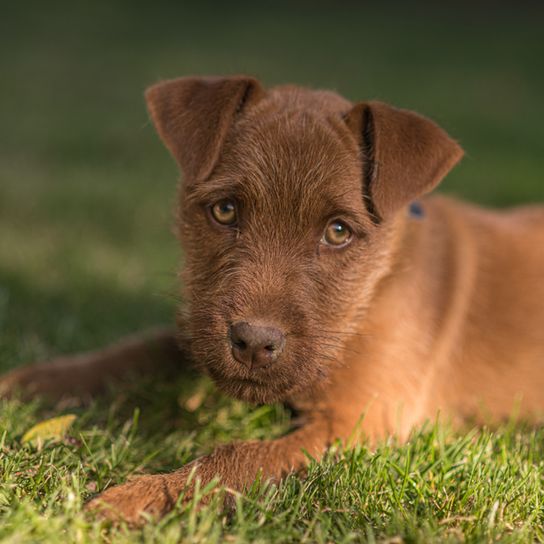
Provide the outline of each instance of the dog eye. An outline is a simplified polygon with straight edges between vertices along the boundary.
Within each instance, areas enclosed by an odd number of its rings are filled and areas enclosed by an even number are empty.
[[[213,218],[219,224],[227,226],[231,226],[235,224],[237,219],[236,207],[234,201],[230,199],[222,199],[217,202],[211,206],[210,211]]]
[[[334,220],[328,224],[324,232],[321,242],[329,245],[338,247],[346,245],[351,241],[352,233],[348,226],[340,220]]]

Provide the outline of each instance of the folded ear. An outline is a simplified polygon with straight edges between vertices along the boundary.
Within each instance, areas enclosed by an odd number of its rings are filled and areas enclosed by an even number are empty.
[[[216,77],[189,77],[161,82],[147,89],[145,96],[149,112],[159,135],[178,163],[184,174],[185,179],[191,181],[202,180],[209,177],[219,157],[222,145],[234,120],[250,102],[257,100],[264,92],[260,84],[253,78],[240,76],[222,78]]]
[[[413,112],[392,107],[380,102],[357,103],[346,116],[346,122],[355,135],[362,151],[364,195],[368,200],[366,205],[376,221],[385,219],[417,197],[432,190],[461,158],[464,150],[432,121]]]

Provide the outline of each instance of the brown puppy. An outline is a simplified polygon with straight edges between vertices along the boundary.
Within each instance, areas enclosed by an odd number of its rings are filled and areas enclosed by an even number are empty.
[[[261,470],[266,478],[276,478],[305,464],[303,449],[318,457],[335,438],[348,439],[357,428],[371,442],[393,432],[404,438],[412,427],[440,414],[456,422],[468,417],[498,420],[509,415],[517,404],[525,418],[538,418],[544,407],[544,208],[530,207],[497,214],[441,197],[413,201],[433,189],[462,156],[461,148],[438,126],[421,116],[377,102],[353,104],[333,93],[287,86],[266,90],[252,77],[187,78],[159,83],[145,94],[151,115],[159,134],[185,174],[179,196],[179,236],[187,259],[182,281],[187,308],[179,316],[178,338],[183,354],[177,350],[172,332],[158,331],[147,337],[137,337],[99,352],[15,371],[0,381],[5,391],[18,387],[59,396],[64,391],[93,392],[128,368],[151,369],[162,361],[194,360],[226,393],[256,403],[286,401],[303,414],[306,424],[279,440],[231,444],[171,474],[146,476],[106,491],[99,498],[127,521],[138,522],[143,511],[160,516],[173,506],[193,469],[204,482],[218,476],[225,485],[242,491]]]

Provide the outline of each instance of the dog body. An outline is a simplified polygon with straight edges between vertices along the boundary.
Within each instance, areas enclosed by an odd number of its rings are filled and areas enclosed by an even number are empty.
[[[225,485],[243,490],[261,470],[266,478],[277,478],[307,462],[303,450],[319,457],[332,441],[364,438],[374,441],[394,433],[405,439],[413,426],[440,416],[457,424],[468,418],[494,422],[509,417],[516,408],[524,418],[538,419],[544,407],[544,209],[532,206],[498,214],[442,197],[420,197],[434,188],[463,154],[459,146],[437,125],[418,115],[374,102],[354,104],[333,93],[281,86],[267,91],[252,77],[188,78],[160,83],[147,91],[147,102],[157,130],[183,172],[178,204],[178,234],[186,255],[182,284],[186,306],[179,311],[177,336],[182,353],[175,348],[171,331],[133,339],[103,351],[16,371],[0,381],[5,391],[18,386],[58,395],[64,390],[96,391],[108,378],[120,376],[128,368],[155,369],[159,358],[178,362],[190,358],[228,394],[254,403],[286,401],[302,414],[303,426],[278,440],[227,445],[170,475],[145,476],[107,491],[90,506],[112,504],[117,515],[137,523],[143,510],[159,515],[167,511],[185,487],[192,468],[204,482],[218,476]]]
[[[519,412],[524,419],[537,420],[544,410],[544,304],[544,208],[527,207],[505,212],[492,212],[443,197],[431,197],[423,200],[424,217],[399,217],[399,249],[390,276],[382,282],[372,302],[372,310],[360,324],[360,336],[354,336],[343,354],[343,364],[332,372],[330,383],[319,399],[326,397],[327,411],[334,412],[337,436],[348,436],[362,414],[361,429],[365,436],[378,439],[395,432],[405,439],[413,426],[440,417],[458,424],[468,419],[494,424]]]

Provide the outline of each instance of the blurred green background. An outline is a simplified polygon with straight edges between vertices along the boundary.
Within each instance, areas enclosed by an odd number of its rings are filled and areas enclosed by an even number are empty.
[[[2,3],[0,35],[0,369],[61,352],[89,348],[144,326],[170,322],[176,300],[176,271],[180,256],[170,229],[177,169],[157,138],[147,118],[142,94],[145,87],[159,79],[191,74],[225,74],[242,72],[256,75],[268,85],[287,82],[335,89],[353,100],[378,98],[426,114],[441,123],[464,147],[468,154],[441,190],[491,206],[544,200],[544,10],[536,4],[509,8],[489,2],[476,5],[457,3],[455,9],[433,4],[329,2],[258,3],[118,2],[37,2]]]

